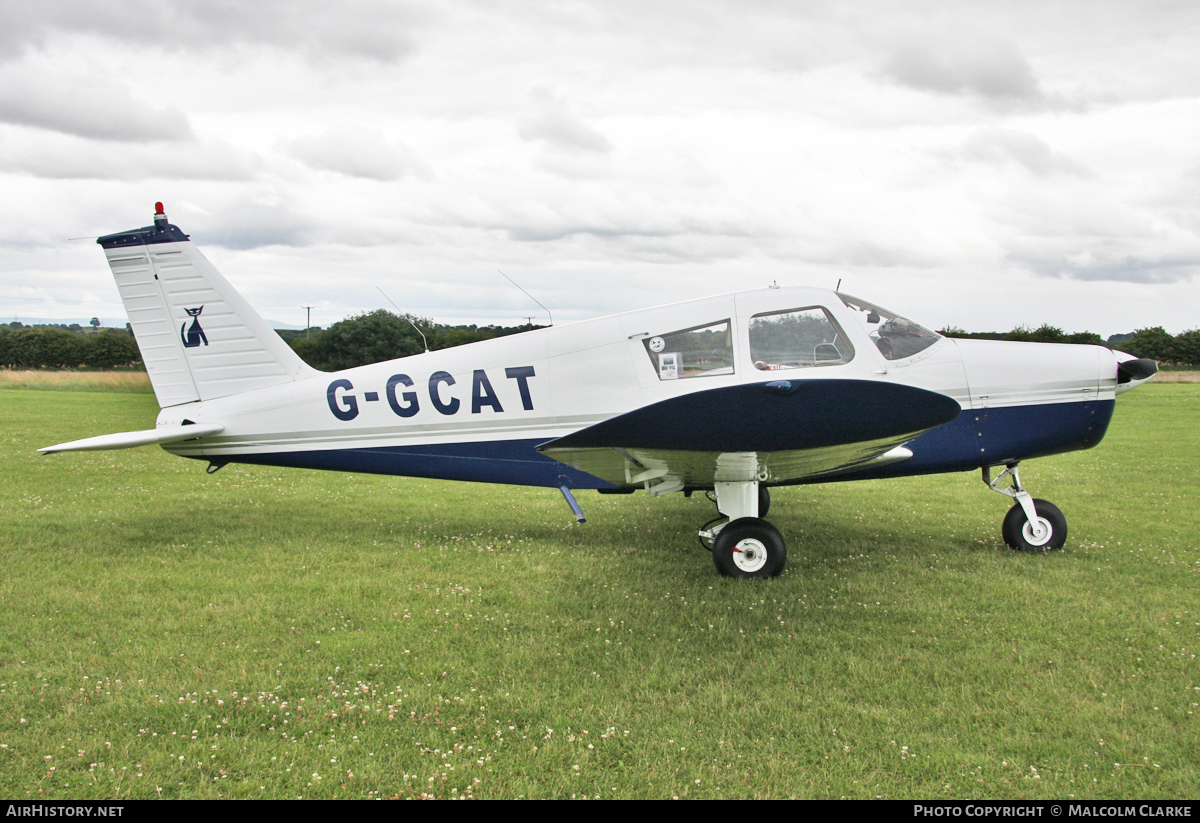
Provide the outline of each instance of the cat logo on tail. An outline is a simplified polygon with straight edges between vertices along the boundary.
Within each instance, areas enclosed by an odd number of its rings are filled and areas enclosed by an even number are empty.
[[[186,335],[184,330],[187,325],[186,320],[181,326],[181,340],[186,348],[199,347],[202,341],[206,347],[208,344],[208,340],[202,328],[199,323],[198,318],[204,307],[204,306],[193,309],[185,308],[185,312],[193,319],[191,327],[186,329]]]

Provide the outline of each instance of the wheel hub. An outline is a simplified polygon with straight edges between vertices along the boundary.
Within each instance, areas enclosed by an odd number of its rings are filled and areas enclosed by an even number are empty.
[[[1041,533],[1040,535],[1035,534],[1034,526],[1027,520],[1022,529],[1022,533],[1026,542],[1033,546],[1041,546],[1047,544],[1051,539],[1053,535],[1053,530],[1049,521],[1045,518],[1038,517],[1038,523]]]
[[[749,573],[753,573],[763,568],[767,561],[767,550],[763,543],[754,538],[745,538],[737,543],[733,550],[733,561],[740,570]]]

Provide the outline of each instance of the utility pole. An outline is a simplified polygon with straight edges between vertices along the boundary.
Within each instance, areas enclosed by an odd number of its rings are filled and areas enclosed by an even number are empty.
[[[306,339],[310,337],[311,321],[311,309],[315,306],[300,306],[306,310]]]

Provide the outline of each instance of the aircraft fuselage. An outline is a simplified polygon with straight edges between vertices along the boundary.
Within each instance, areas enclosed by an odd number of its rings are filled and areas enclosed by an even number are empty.
[[[1105,434],[1117,388],[1117,360],[1104,347],[939,339],[912,356],[888,360],[837,294],[823,289],[773,288],[699,300],[555,327],[365,366],[226,397],[164,408],[158,426],[219,419],[226,427],[220,435],[164,447],[177,455],[210,460],[557,487],[612,489],[621,486],[539,453],[535,447],[613,418],[675,398],[697,394],[697,404],[716,389],[780,381],[862,381],[923,389],[954,399],[963,410],[957,417],[916,436],[906,444],[913,457],[884,467],[801,476],[772,475],[767,485],[968,470],[1096,445]],[[820,308],[831,319],[848,355],[843,362],[764,369],[752,359],[748,329],[756,317]],[[730,355],[718,368],[664,380],[645,341],[680,330],[715,326],[728,336]],[[758,424],[751,410],[729,425],[751,429]],[[800,430],[807,422],[801,414],[793,424]],[[885,418],[899,410],[878,409]]]

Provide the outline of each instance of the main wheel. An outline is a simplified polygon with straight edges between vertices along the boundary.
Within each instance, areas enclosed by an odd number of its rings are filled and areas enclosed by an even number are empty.
[[[1047,534],[1041,538],[1034,538],[1032,527],[1021,505],[1014,505],[1004,517],[1002,532],[1005,543],[1014,550],[1037,553],[1042,553],[1059,549],[1065,544],[1068,529],[1066,518],[1054,504],[1042,499],[1033,499],[1035,510],[1042,525],[1047,528]]]
[[[758,490],[758,518],[765,518],[770,508],[771,502],[770,492],[766,486],[759,485]]]
[[[776,528],[761,518],[741,518],[728,524],[717,534],[713,548],[713,559],[718,572],[724,576],[744,578],[767,578],[777,576],[782,571],[786,561],[786,547],[783,537]]]

